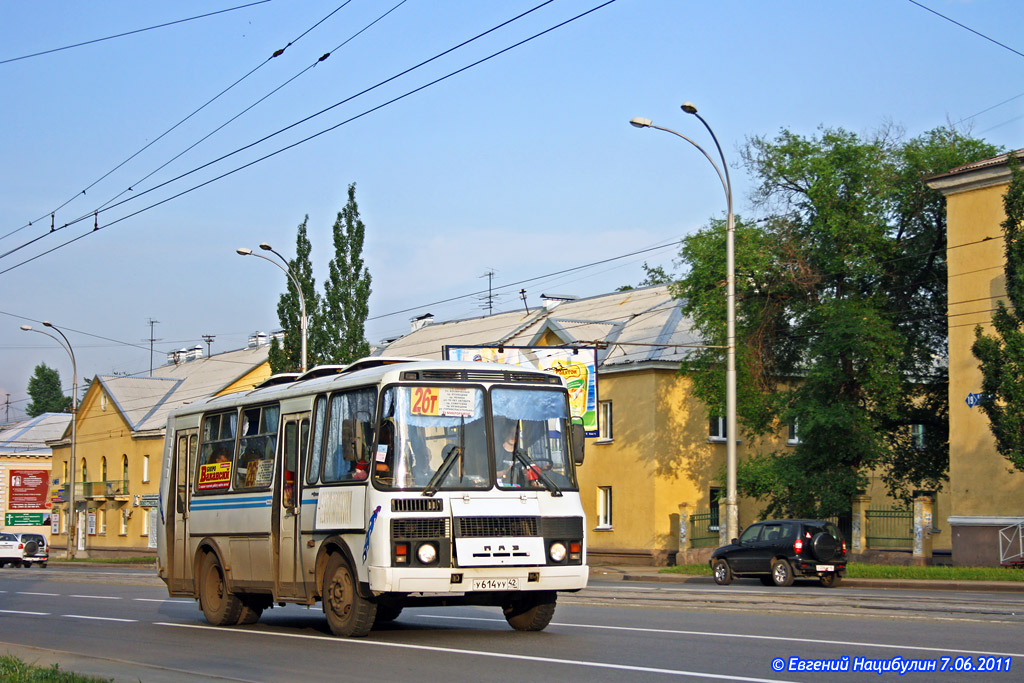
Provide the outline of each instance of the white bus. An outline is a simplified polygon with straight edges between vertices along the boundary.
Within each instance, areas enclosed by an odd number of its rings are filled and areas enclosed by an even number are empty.
[[[316,368],[299,376],[275,376],[252,391],[198,401],[176,410],[168,419],[161,487],[158,571],[172,596],[193,596],[211,625],[253,624],[267,607],[290,602],[311,606],[320,601],[333,634],[364,637],[374,625],[395,619],[405,606],[488,605],[501,607],[509,624],[517,630],[543,630],[553,617],[557,591],[577,591],[587,584],[585,523],[574,469],[583,463],[584,426],[570,417],[566,388],[556,374],[497,364],[370,358],[345,367]]]

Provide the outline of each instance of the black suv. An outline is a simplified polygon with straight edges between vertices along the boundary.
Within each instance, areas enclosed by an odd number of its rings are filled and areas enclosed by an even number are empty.
[[[830,522],[818,520],[775,520],[760,522],[750,525],[739,538],[713,552],[710,562],[716,583],[728,586],[734,577],[757,576],[764,585],[790,586],[797,576],[818,577],[824,587],[833,587],[838,585],[846,571],[846,543],[838,529]]]

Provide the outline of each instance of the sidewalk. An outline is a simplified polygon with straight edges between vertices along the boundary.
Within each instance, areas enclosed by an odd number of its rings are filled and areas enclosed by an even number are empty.
[[[1010,581],[956,581],[934,580],[880,579],[865,579],[844,577],[839,587],[846,588],[902,589],[1003,592],[1024,592],[1024,582]],[[714,579],[709,575],[689,575],[660,573],[660,567],[592,565],[590,569],[590,579],[595,580],[613,580],[714,586]],[[742,582],[750,579],[736,579]]]

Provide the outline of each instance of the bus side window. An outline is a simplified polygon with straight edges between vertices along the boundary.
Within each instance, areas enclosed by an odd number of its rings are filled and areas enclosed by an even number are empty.
[[[321,466],[326,418],[326,397],[322,396],[316,398],[314,409],[312,442],[309,461],[306,471],[306,482],[310,485],[315,485],[319,479]]]

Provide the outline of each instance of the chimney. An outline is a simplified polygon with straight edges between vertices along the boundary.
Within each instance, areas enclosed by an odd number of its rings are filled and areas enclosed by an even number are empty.
[[[414,332],[424,327],[433,323],[434,318],[433,314],[427,313],[411,320],[411,332]]]

